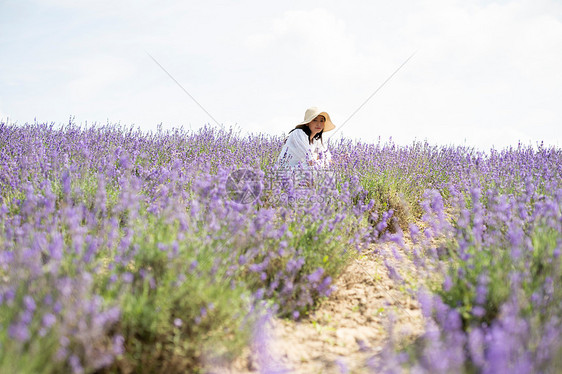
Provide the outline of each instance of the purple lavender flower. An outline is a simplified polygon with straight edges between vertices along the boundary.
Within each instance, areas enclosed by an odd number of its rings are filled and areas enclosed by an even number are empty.
[[[133,274],[129,272],[126,272],[122,274],[122,278],[123,282],[128,283],[132,283],[134,279],[134,275]]]
[[[8,333],[11,338],[23,343],[29,340],[31,336],[27,325],[21,322],[13,324],[8,327]]]
[[[308,275],[308,278],[309,282],[314,283],[319,283],[322,278],[323,273],[324,275],[324,269],[321,267],[319,267],[312,273]]]

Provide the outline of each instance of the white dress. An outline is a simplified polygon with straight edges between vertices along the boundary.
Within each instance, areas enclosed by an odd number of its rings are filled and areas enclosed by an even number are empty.
[[[310,144],[308,135],[301,129],[296,129],[290,133],[288,138],[282,148],[276,164],[280,168],[293,168],[299,165],[306,169],[312,168],[316,169],[329,167],[331,159],[331,154],[325,145],[319,140],[313,140],[313,144]],[[311,166],[308,161],[313,161]]]

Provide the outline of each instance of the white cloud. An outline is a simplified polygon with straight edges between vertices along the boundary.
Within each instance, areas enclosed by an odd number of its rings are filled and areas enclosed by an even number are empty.
[[[345,21],[323,7],[310,10],[303,10],[287,11],[280,17],[273,20],[269,30],[248,35],[243,44],[252,52],[262,56],[269,56],[295,71],[304,70],[308,73],[313,72],[323,77],[335,74],[343,78],[356,70],[363,60],[359,54],[354,36],[348,32]]]
[[[328,57],[331,48],[348,53],[354,49],[353,43],[353,37],[347,34],[345,22],[324,8],[317,8],[310,10],[287,11],[280,17],[273,20],[271,27],[267,32],[254,34],[247,37],[247,46],[257,48],[271,47],[275,49],[280,45],[290,52],[297,52],[304,57]]]

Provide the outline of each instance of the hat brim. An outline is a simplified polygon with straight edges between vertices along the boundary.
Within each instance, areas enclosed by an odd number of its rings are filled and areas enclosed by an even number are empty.
[[[324,132],[330,131],[336,128],[327,112],[322,112],[318,111],[320,112],[314,112],[303,121],[296,126],[301,125],[307,124],[311,122],[319,115],[320,115],[324,116],[325,120],[325,125],[323,131]]]

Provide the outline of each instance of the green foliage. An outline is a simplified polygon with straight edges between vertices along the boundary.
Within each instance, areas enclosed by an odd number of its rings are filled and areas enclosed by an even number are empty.
[[[0,329],[0,341],[5,342],[0,349],[0,373],[17,373],[25,374],[48,373],[64,372],[64,366],[62,362],[56,362],[52,359],[56,354],[58,347],[58,340],[56,334],[51,332],[44,336],[36,334],[32,337],[25,347],[22,347],[11,339],[7,337],[7,329]]]
[[[382,213],[392,210],[393,216],[396,220],[397,224],[402,230],[406,230],[409,223],[419,220],[421,216],[421,211],[420,202],[423,191],[414,191],[414,187],[396,176],[394,173],[387,173],[375,174],[367,172],[361,174],[361,186],[365,189],[366,193],[363,198],[363,202],[373,200],[375,203],[371,211],[377,218],[371,223],[376,224],[380,223]],[[392,232],[396,231],[394,220],[390,220],[387,225]]]
[[[146,225],[137,229],[131,247],[134,255],[129,263],[116,265],[115,274],[121,274],[121,281],[114,285],[107,283],[108,287],[120,287],[125,290],[119,300],[123,313],[120,326],[126,343],[126,355],[116,365],[122,368],[128,368],[136,372],[160,372],[164,366],[168,372],[185,372],[195,370],[201,366],[204,360],[214,359],[231,360],[248,344],[251,332],[250,300],[248,290],[231,282],[225,266],[213,266],[221,263],[222,252],[215,250],[216,242],[202,243],[199,238],[191,237],[178,240],[177,227],[152,216]],[[169,252],[161,247],[167,244],[176,246],[177,255],[170,258]],[[130,273],[134,280],[129,284],[123,282],[124,273]]]
[[[530,242],[530,247],[518,249],[518,254],[513,253],[514,248],[504,234],[498,232],[498,238],[502,238],[501,242],[495,245],[470,245],[461,254],[456,243],[448,243],[448,280],[443,284],[433,284],[433,292],[441,296],[444,302],[451,307],[457,309],[462,318],[465,329],[485,323],[489,324],[498,316],[501,306],[514,294],[521,293],[520,300],[525,304],[522,310],[525,315],[542,315],[546,320],[550,315],[544,311],[560,307],[552,303],[556,299],[551,295],[543,295],[546,280],[556,283],[562,281],[562,265],[559,255],[554,256],[554,251],[562,240],[562,233],[543,224],[539,224],[526,235]],[[478,302],[478,286],[485,290],[484,300]],[[533,300],[547,300],[545,305],[533,304]],[[514,274],[520,274],[522,279],[513,279]],[[471,235],[467,231],[464,235]]]

